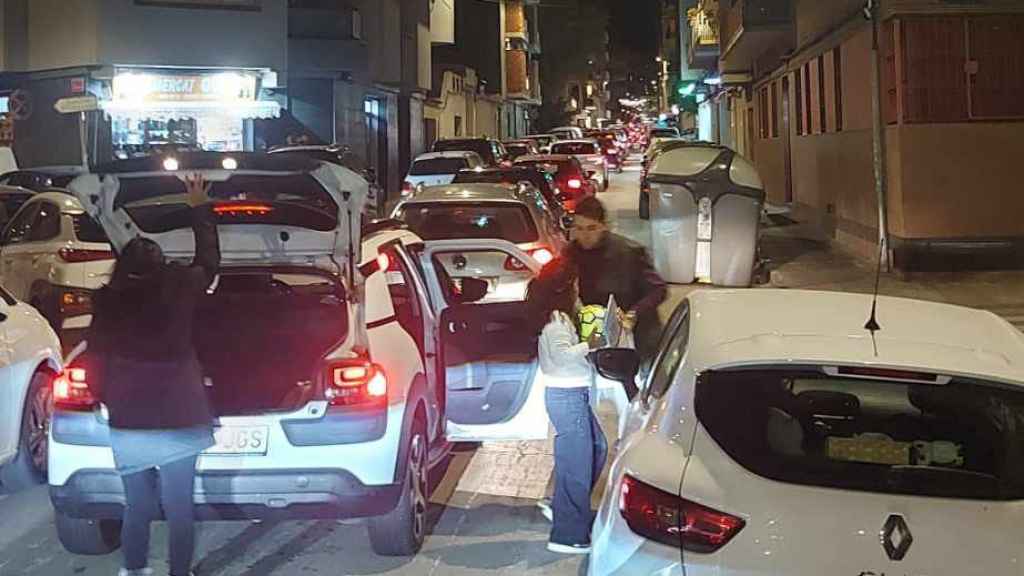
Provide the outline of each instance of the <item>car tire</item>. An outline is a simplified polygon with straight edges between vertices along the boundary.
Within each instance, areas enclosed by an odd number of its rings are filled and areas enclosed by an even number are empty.
[[[639,205],[638,210],[640,219],[646,220],[650,220],[650,204],[649,193],[641,192],[640,194]]]
[[[428,442],[426,426],[418,417],[414,422],[411,431],[408,448],[408,460],[400,498],[396,507],[390,513],[370,519],[368,523],[368,533],[373,550],[380,556],[413,556],[422,548],[426,533],[429,498]]]
[[[34,375],[26,392],[22,413],[17,452],[14,458],[0,470],[0,482],[6,490],[14,492],[28,488],[46,481],[48,450],[48,435],[52,412],[50,407],[51,403],[52,378],[45,371],[39,371]]]
[[[121,522],[116,520],[79,519],[68,516],[60,512],[55,512],[55,521],[58,537],[65,550],[72,554],[96,556],[110,554],[119,548],[121,543],[120,538]]]

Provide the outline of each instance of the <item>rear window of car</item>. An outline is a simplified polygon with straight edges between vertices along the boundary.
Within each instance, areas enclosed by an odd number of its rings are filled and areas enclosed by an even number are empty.
[[[493,150],[489,141],[475,141],[453,140],[448,141],[442,140],[435,143],[432,150],[436,152],[457,151],[467,151],[476,152],[485,162],[492,163],[495,161],[495,155]]]
[[[557,143],[552,146],[552,154],[594,154],[599,153],[596,144],[587,142],[588,143]]]
[[[697,383],[696,410],[699,420],[714,439],[737,463],[760,476],[787,483],[880,493],[981,500],[1024,500],[1024,392],[1015,387],[976,381],[937,378],[933,384],[842,376],[842,369],[832,375],[816,368],[801,369],[713,371],[703,374]]]
[[[435,159],[416,160],[410,170],[409,174],[413,176],[444,174],[453,174],[465,168],[469,167],[469,161],[465,158],[435,158]]]
[[[517,163],[523,165],[541,168],[545,165],[553,165],[557,167],[557,174],[561,177],[573,177],[582,175],[582,168],[576,159],[568,159],[566,160],[554,160],[536,161]]]
[[[518,157],[530,153],[531,151],[529,147],[525,145],[519,144],[505,144],[506,150],[510,155],[514,157]]]
[[[221,224],[260,224],[293,226],[320,231],[331,231],[338,227],[338,206],[324,187],[308,173],[273,175],[236,174],[224,182],[213,182],[209,192],[211,200],[217,203],[257,206],[259,210],[224,212],[217,216]],[[148,176],[120,178],[120,189],[115,200],[115,207],[123,206],[138,226],[145,232],[160,233],[192,226],[190,210],[185,203],[185,184],[175,176]]]
[[[674,129],[653,129],[650,133],[651,138],[664,137],[679,137],[678,131]]]
[[[412,231],[426,240],[459,239],[503,239],[516,244],[537,242],[539,235],[536,225],[526,205],[508,202],[491,202],[469,203],[437,202],[435,203],[408,203],[399,210],[398,218],[406,222]]]
[[[75,234],[78,240],[83,242],[98,243],[108,243],[109,239],[100,225],[91,217],[85,213],[77,213],[71,215]]]

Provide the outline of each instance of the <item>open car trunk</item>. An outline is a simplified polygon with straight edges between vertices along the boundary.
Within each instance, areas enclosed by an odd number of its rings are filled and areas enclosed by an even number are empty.
[[[346,340],[349,324],[348,309],[342,284],[333,275],[307,268],[286,267],[223,269],[213,292],[204,297],[197,312],[195,327],[196,348],[205,374],[212,407],[219,417],[296,410],[317,396],[323,357]]]

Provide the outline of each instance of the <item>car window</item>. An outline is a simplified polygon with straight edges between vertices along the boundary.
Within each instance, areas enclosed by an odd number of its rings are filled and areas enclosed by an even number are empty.
[[[598,153],[596,144],[587,142],[566,142],[553,145],[552,149],[552,153],[557,154],[570,154],[574,155],[579,154],[594,154]]]
[[[15,215],[24,203],[31,198],[31,194],[23,193],[9,193],[0,196],[0,230]]]
[[[410,170],[409,175],[414,176],[444,174],[453,174],[470,166],[466,157],[457,157],[455,158],[436,158],[419,160],[415,161]]]
[[[59,207],[49,202],[39,202],[40,207],[37,218],[28,235],[27,240],[33,242],[37,242],[48,241],[57,238],[61,232],[61,212]]]
[[[658,347],[658,353],[643,392],[643,400],[646,406],[651,397],[660,398],[666,393],[674,379],[685,355],[689,337],[689,304],[685,302],[677,308],[673,315]]]
[[[85,213],[78,213],[72,215],[74,230],[76,236],[79,241],[93,243],[108,243],[109,239],[100,225],[92,217]]]
[[[10,223],[4,231],[2,240],[4,244],[14,244],[24,242],[27,238],[35,222],[39,209],[39,203],[33,203],[23,207]]]
[[[412,277],[412,273],[395,247],[391,247],[383,252],[388,258],[389,265],[386,274],[389,292],[398,323],[414,338],[418,346],[422,346],[424,338],[424,328],[421,303],[418,298],[416,287]]]
[[[733,460],[755,474],[786,483],[888,494],[983,500],[1024,500],[1024,467],[1019,464],[1024,449],[1024,394],[1019,387],[932,375],[910,375],[904,370],[887,375],[886,370],[838,367],[767,367],[706,372],[697,380],[695,414],[708,432]],[[908,376],[924,383],[905,382]]]
[[[417,202],[404,205],[397,213],[397,217],[407,223],[411,230],[425,240],[458,239],[503,239],[516,244],[537,242],[539,236],[537,228],[527,207],[521,203],[501,202],[475,203],[449,202]]]
[[[488,285],[487,295],[477,303],[520,301],[524,300],[528,283],[533,277],[533,272],[518,259],[500,250],[484,249],[436,252],[432,260],[445,301],[450,304],[455,303],[460,292],[463,278],[471,278],[486,281]]]

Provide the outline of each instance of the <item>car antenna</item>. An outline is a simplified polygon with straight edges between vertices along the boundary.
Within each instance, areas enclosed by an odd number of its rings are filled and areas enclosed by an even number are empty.
[[[864,326],[864,329],[870,331],[872,338],[875,356],[878,357],[877,343],[875,339],[876,332],[880,331],[881,327],[877,319],[877,305],[880,283],[881,270],[882,266],[883,251],[885,248],[885,243],[880,243],[879,251],[879,255],[876,268],[876,274],[870,316]]]

